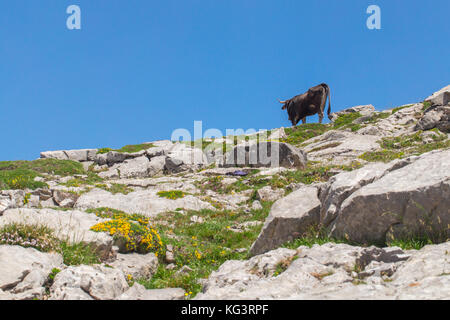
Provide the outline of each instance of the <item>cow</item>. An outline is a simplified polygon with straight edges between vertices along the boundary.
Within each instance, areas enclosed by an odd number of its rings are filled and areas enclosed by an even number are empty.
[[[319,118],[319,123],[322,123],[327,97],[329,102],[327,114],[329,119],[331,120],[330,114],[331,110],[330,91],[328,84],[323,83],[309,89],[307,92],[296,96],[288,100],[282,101],[278,100],[282,105],[283,103],[282,110],[287,109],[288,115],[293,127],[295,127],[301,119],[303,123],[306,123],[306,117],[311,115],[318,114]]]

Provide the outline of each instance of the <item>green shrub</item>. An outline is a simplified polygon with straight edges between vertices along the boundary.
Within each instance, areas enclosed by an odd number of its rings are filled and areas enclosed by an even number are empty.
[[[156,194],[160,197],[162,197],[173,200],[177,199],[182,198],[186,195],[184,192],[177,190],[171,190],[169,191],[160,191]]]

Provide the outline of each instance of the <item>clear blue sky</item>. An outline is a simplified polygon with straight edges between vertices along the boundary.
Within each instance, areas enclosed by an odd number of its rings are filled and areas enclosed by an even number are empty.
[[[36,159],[41,151],[50,150],[123,146],[158,139],[168,139],[175,128],[193,129],[193,120],[203,120],[203,128],[244,128],[267,129],[291,125],[286,114],[275,99],[286,99],[303,92],[313,85],[325,82],[331,86],[332,111],[363,104],[372,104],[379,110],[422,100],[435,91],[450,83],[450,2],[446,0],[423,1],[419,0],[350,0],[292,1],[276,0],[166,0],[162,1],[140,0],[6,0],[0,2],[0,101],[1,137],[0,160]],[[80,5],[82,12],[82,30],[66,29],[66,8],[73,4]],[[366,8],[373,3],[381,7],[382,30],[368,30]],[[307,122],[317,121],[317,117],[310,117]]]

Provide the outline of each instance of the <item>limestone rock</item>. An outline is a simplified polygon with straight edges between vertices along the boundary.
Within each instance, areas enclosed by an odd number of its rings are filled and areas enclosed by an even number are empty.
[[[118,297],[129,289],[127,282],[123,273],[116,269],[98,265],[89,266],[83,265],[78,266],[72,266],[65,269],[58,273],[55,277],[54,282],[50,289],[50,300],[112,300]]]
[[[254,142],[254,143],[238,145],[231,151],[224,156],[224,162],[221,166],[226,167],[281,167],[301,169],[305,168],[306,166],[307,157],[305,152],[293,146],[286,143],[272,142],[262,142],[258,143]]]
[[[60,207],[67,208],[73,208],[74,204],[75,204],[78,198],[78,195],[74,193],[66,192],[59,190],[55,190],[53,193],[53,199]]]
[[[261,200],[262,201],[275,201],[283,197],[285,193],[285,189],[273,189],[269,186],[267,186],[257,190],[256,195],[257,199]]]
[[[109,264],[113,267],[122,271],[126,276],[131,275],[135,279],[145,278],[146,279],[150,279],[153,274],[155,273],[158,266],[158,260],[154,253],[150,253],[143,255],[135,253],[129,254],[117,254],[116,260]]]
[[[18,246],[0,245],[0,292],[5,291],[13,295],[25,293],[31,290],[36,290],[40,288],[47,279],[47,277],[53,268],[61,268],[63,263],[62,255],[54,253],[44,253],[32,248],[25,248]]]
[[[49,158],[61,160],[71,160],[80,162],[85,161],[92,161],[97,153],[97,149],[81,149],[79,150],[69,150],[51,151],[41,152],[40,157],[46,159],[44,158]]]
[[[444,241],[450,237],[450,231],[447,226],[450,222],[450,216],[448,208],[450,207],[450,162],[441,159],[450,159],[450,150],[431,152],[416,158],[409,164],[388,172],[371,183],[364,185],[345,199],[342,203],[336,218],[331,227],[331,236],[344,237],[355,242],[383,242],[391,239],[386,239],[387,232],[396,239],[414,236],[427,236]]]
[[[132,287],[121,295],[115,300],[184,300],[185,296],[184,294],[184,290],[180,288],[153,289],[148,290],[143,286],[137,283],[135,283]]]
[[[438,105],[443,106],[447,105],[450,101],[450,85],[449,85],[434,93],[429,97],[424,100],[432,103],[432,105]]]
[[[274,203],[267,219],[259,236],[250,249],[250,254],[255,255],[263,253],[273,249],[286,242],[299,237],[313,225],[319,223],[320,202],[318,198],[318,191],[316,187],[309,186],[305,186]]]

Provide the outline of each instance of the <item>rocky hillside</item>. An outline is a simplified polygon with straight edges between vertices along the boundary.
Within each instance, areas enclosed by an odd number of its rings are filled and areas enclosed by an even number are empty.
[[[370,105],[353,107],[334,113],[332,124],[307,124],[292,128],[270,130],[268,137],[261,134],[214,139],[192,142],[154,141],[115,150],[108,148],[42,152],[38,161],[0,161],[0,299],[120,299],[450,299],[450,85],[420,102],[379,112]],[[278,157],[276,166],[262,158],[259,147]],[[240,154],[245,161],[234,164]]]

